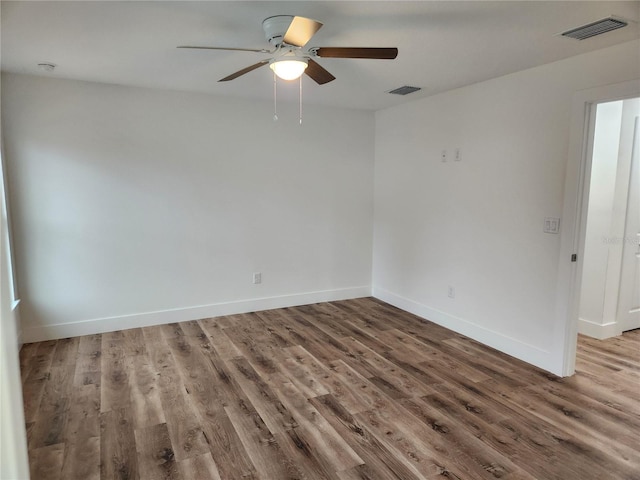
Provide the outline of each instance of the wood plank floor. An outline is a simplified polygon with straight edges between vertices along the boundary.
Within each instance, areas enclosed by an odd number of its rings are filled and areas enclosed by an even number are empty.
[[[575,377],[561,379],[374,299],[368,298],[215,318],[30,344],[20,351],[32,480],[114,479],[263,480],[310,479],[362,480],[467,479],[543,480],[640,479],[640,330],[604,342],[580,337]]]

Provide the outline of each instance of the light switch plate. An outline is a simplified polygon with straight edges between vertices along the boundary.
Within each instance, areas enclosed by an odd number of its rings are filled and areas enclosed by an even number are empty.
[[[544,227],[543,229],[544,233],[555,234],[559,234],[560,218],[556,217],[545,217],[544,222]]]

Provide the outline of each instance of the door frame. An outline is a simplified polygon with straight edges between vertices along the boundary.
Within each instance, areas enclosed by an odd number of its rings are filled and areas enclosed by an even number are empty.
[[[594,88],[576,92],[573,97],[570,129],[569,152],[565,177],[565,184],[563,212],[563,227],[560,240],[560,254],[558,272],[556,312],[557,330],[554,339],[558,348],[553,350],[561,352],[562,376],[568,376],[574,374],[577,345],[579,305],[582,279],[584,250],[586,234],[587,201],[589,196],[592,142],[589,137],[590,129],[596,122],[593,113],[595,104],[640,97],[640,79]],[[577,261],[570,260],[573,254],[577,254]]]

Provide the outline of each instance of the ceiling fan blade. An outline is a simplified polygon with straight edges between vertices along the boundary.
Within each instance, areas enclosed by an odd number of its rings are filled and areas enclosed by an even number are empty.
[[[216,50],[239,51],[245,51],[261,53],[273,53],[269,50],[265,49],[257,49],[235,48],[219,47],[197,46],[179,46],[176,48],[191,49],[207,49]]]
[[[324,24],[311,19],[303,17],[295,16],[292,21],[285,34],[283,40],[287,44],[299,47],[303,47]]]
[[[312,49],[318,57],[333,58],[351,58],[374,59],[396,59],[398,52],[398,48],[378,48],[356,47],[320,47]]]
[[[307,68],[305,70],[305,74],[307,75],[317,83],[321,85],[329,82],[334,80],[335,78],[333,75],[312,59],[309,59]]]
[[[238,71],[218,81],[221,82],[233,80],[260,67],[269,63],[269,60],[264,60],[255,64]]]

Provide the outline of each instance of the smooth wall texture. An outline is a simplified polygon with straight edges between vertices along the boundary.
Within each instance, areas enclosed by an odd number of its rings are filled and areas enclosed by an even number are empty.
[[[573,95],[580,90],[640,78],[639,42],[631,42],[492,80],[392,108],[376,112],[376,146],[373,292],[376,296],[555,373],[562,374],[562,358],[567,319],[555,317],[559,261],[560,236],[574,233],[561,231],[559,235],[543,233],[544,217],[560,217],[562,213]],[[455,160],[457,148],[461,160]],[[443,150],[448,156],[442,162]]]
[[[369,112],[305,106],[303,126],[298,125],[298,105],[279,104],[279,121],[273,122],[273,104],[187,93],[134,88],[9,74],[2,78],[3,113],[19,288],[25,342],[35,340],[308,302],[368,295],[370,291],[372,245],[374,116]],[[262,284],[252,284],[252,273],[262,272]]]

